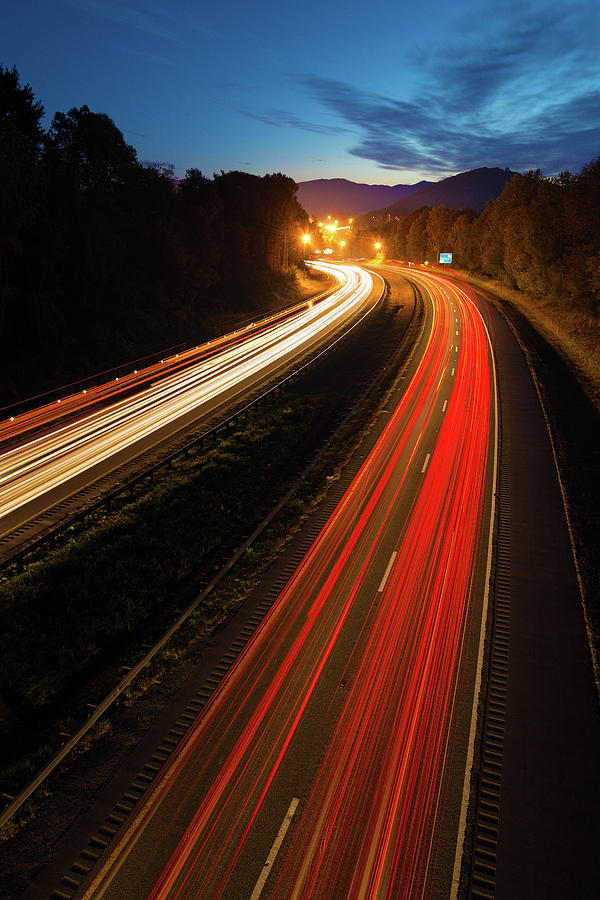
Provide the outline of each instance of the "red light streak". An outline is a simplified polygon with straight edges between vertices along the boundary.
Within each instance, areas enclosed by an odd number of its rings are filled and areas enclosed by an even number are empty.
[[[491,404],[490,380],[485,333],[480,318],[465,297],[461,308],[463,336],[455,384],[437,443],[380,604],[344,712],[289,852],[275,895],[290,897],[421,897],[434,862],[434,825],[443,805],[443,775],[449,749],[448,738],[458,681],[473,574],[473,550],[480,538]]]
[[[349,684],[339,719],[309,796],[301,800],[294,837],[280,855],[284,861],[273,892],[275,897],[423,897],[433,876],[452,747],[455,705],[462,689],[462,665],[472,623],[478,554],[485,541],[484,511],[493,387],[484,323],[467,291],[435,274],[410,271],[431,298],[431,329],[422,360],[382,433],[335,512],[210,703],[190,731],[178,755],[113,853],[125,878],[127,855],[144,853],[146,832],[182,835],[150,894],[150,898],[219,897],[224,891],[276,777],[359,596],[370,591],[361,640],[348,664]],[[182,833],[178,823],[179,813],[198,789],[203,797]],[[460,313],[460,352],[453,352],[455,320],[447,292],[452,295]],[[369,577],[385,544],[388,550],[373,587]],[[168,792],[177,797],[176,812],[163,802]],[[87,897],[102,885],[109,869],[100,873]],[[388,571],[389,546],[396,554]]]

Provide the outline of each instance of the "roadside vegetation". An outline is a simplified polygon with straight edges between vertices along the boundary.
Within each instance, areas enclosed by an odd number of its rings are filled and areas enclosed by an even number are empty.
[[[562,173],[557,177],[543,177],[539,170],[514,175],[497,199],[489,202],[481,215],[474,211],[424,207],[400,218],[384,220],[360,219],[350,251],[364,256],[375,239],[382,242],[386,257],[436,263],[440,251],[453,251],[453,268],[460,270],[476,284],[489,287],[520,310],[572,365],[596,407],[600,411],[600,158],[585,165],[578,174]]]
[[[549,295],[537,296],[509,287],[505,283],[494,279],[464,271],[460,273],[476,286],[489,290],[513,306],[527,318],[541,335],[569,362],[596,408],[600,413],[600,317],[584,306],[575,303],[567,304]]]

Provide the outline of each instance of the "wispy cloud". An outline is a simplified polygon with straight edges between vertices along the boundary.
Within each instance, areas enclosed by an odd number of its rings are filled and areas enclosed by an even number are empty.
[[[412,97],[397,97],[365,91],[347,83],[312,75],[300,76],[296,80],[357,139],[348,151],[354,156],[374,161],[384,169],[424,170],[441,175],[482,165],[505,165],[522,170],[535,166],[552,173],[563,167],[577,168],[598,154],[600,146],[600,111],[598,29],[590,28],[590,8],[573,4],[557,9],[543,8],[543,21],[539,10],[531,5],[525,10],[504,2],[485,40],[470,33],[468,26],[462,31],[464,43],[419,55],[419,89]]]
[[[136,5],[126,0],[62,0],[68,5],[105,19],[151,34],[172,42],[180,43],[182,39],[176,29],[176,21],[172,15],[165,13],[164,9],[156,8],[152,9],[149,4],[141,4]]]
[[[333,126],[310,122],[303,120],[286,110],[276,109],[269,110],[261,113],[252,111],[245,107],[239,106],[235,106],[236,111],[246,117],[280,128],[291,127],[306,131],[323,135],[334,135],[348,132],[348,128],[341,126]]]

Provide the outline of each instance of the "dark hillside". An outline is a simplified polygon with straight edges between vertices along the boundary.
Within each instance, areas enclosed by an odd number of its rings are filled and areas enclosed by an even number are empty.
[[[507,181],[511,179],[515,173],[508,169],[482,167],[444,179],[437,183],[429,184],[383,208],[373,211],[372,215],[376,217],[402,217],[422,207],[434,207],[443,205],[450,209],[473,209],[481,213],[490,199],[494,199],[500,195]]]

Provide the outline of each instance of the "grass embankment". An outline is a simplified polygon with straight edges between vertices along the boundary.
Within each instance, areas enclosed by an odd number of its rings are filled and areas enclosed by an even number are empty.
[[[95,687],[98,702],[116,675],[109,670],[101,674],[109,656],[116,663],[129,664],[133,650],[131,637],[135,632],[140,640],[152,640],[172,617],[173,600],[211,574],[234,548],[238,537],[252,529],[269,508],[269,501],[282,489],[290,469],[303,462],[303,445],[319,417],[318,401],[295,398],[294,408],[284,403],[279,409],[255,410],[226,437],[190,460],[179,458],[155,486],[114,513],[99,515],[82,534],[73,534],[63,545],[0,584],[0,667],[3,764],[9,763],[29,745],[32,732],[53,734],[56,709],[70,700],[76,713]],[[307,424],[303,442],[299,419]],[[68,731],[70,722],[61,722],[60,730]],[[87,683],[89,689],[80,695],[81,683]]]
[[[600,412],[600,320],[575,305],[568,306],[555,300],[536,297],[515,289],[510,288],[498,281],[463,271],[459,273],[472,283],[484,289],[488,289],[512,305],[527,318],[535,328],[560,354],[568,363],[575,373],[598,411]]]
[[[390,308],[384,304],[365,329],[359,329],[294,384],[251,410],[209,449],[203,447],[193,456],[178,459],[153,487],[112,513],[97,514],[82,533],[73,532],[41,560],[0,582],[1,763],[3,771],[0,789],[14,794],[57,747],[59,731],[70,732],[83,715],[86,703],[99,701],[118,679],[120,667],[134,664],[142,655],[141,643],[154,641],[172,621],[176,607],[183,607],[272,507],[328,435],[348,400],[358,395],[370,373],[399,340],[403,332],[390,325]],[[195,639],[223,620],[254,584],[257,574],[291,533],[319,493],[325,473],[316,473],[278,517],[263,541],[245,554],[244,565],[233,573],[221,590],[212,593],[195,613],[179,641]],[[349,452],[373,407],[367,404],[326,461],[327,471]],[[178,654],[176,640],[164,656]],[[156,678],[155,666],[144,680]]]

